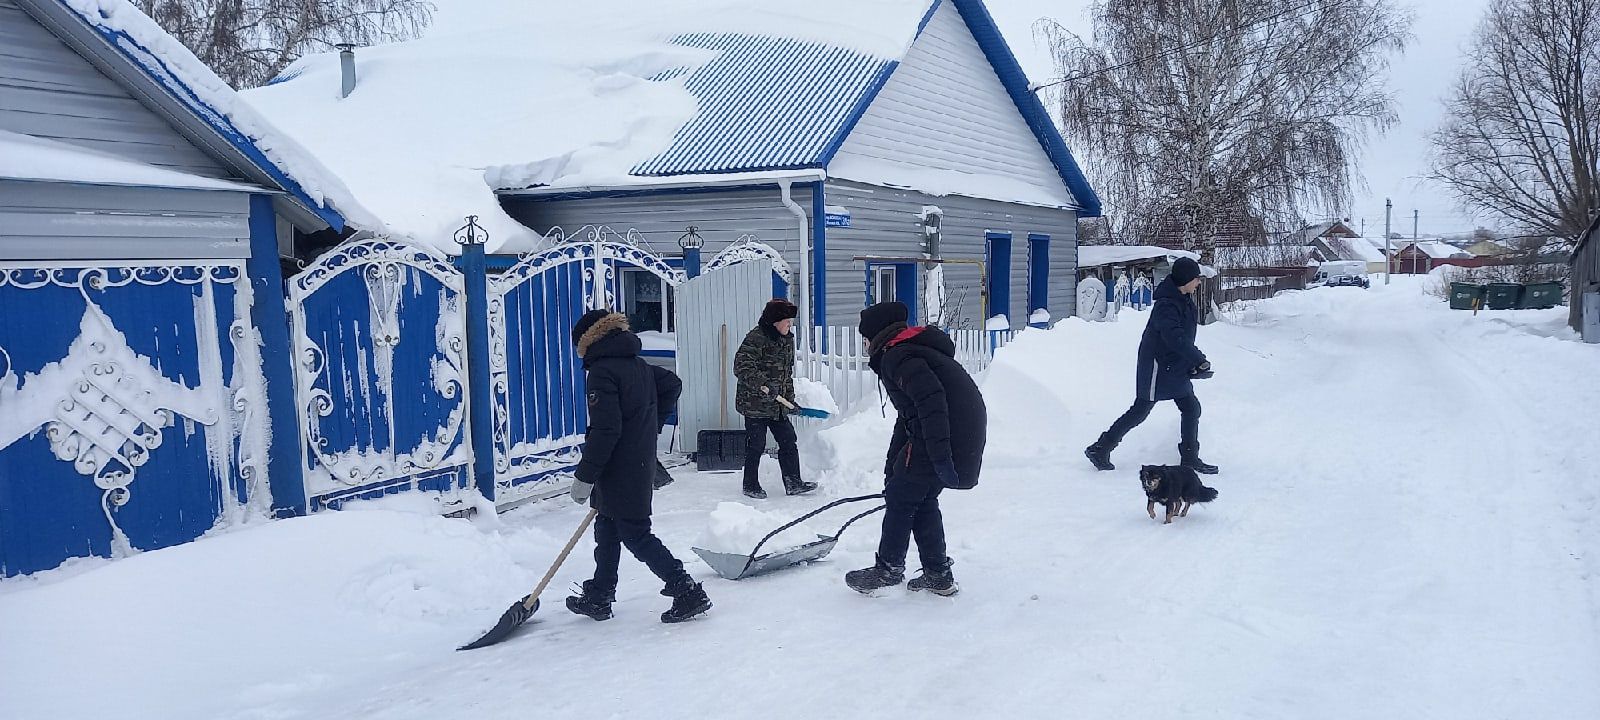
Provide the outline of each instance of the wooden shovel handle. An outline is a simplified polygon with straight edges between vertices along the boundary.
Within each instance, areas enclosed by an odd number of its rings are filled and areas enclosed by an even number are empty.
[[[580,525],[574,533],[534,590],[523,602],[525,608],[531,610],[539,597],[545,589],[578,542],[586,532],[597,515],[597,509],[591,508]]]

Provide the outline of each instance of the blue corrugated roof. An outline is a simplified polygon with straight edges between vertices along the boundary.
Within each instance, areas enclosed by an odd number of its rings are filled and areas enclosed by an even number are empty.
[[[719,51],[714,60],[694,70],[679,68],[655,77],[662,81],[689,74],[686,87],[699,101],[700,114],[677,131],[669,149],[630,170],[632,175],[661,176],[825,167],[896,68],[899,62],[817,43],[744,34],[706,33],[674,37],[676,44]],[[1019,64],[981,0],[951,0],[1074,198],[1084,217],[1100,216],[1101,204],[1043,106],[1034,95]],[[944,0],[932,0],[919,26],[918,34]]]
[[[701,113],[677,131],[672,145],[658,156],[631,169],[634,175],[655,176],[819,167],[826,152],[851,124],[851,115],[859,110],[893,70],[897,63],[846,49],[790,39],[741,34],[706,33],[680,36],[672,41],[685,46],[720,51],[715,58],[689,75],[685,87],[698,99]],[[659,80],[682,74],[681,70],[663,74]]]

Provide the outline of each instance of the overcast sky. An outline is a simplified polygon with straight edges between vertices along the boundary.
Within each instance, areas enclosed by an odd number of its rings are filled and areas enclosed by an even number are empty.
[[[1413,30],[1415,39],[1391,70],[1390,86],[1397,96],[1400,123],[1383,137],[1372,140],[1357,171],[1366,181],[1366,191],[1357,190],[1351,225],[1360,231],[1363,217],[1366,221],[1366,233],[1382,237],[1385,196],[1393,200],[1394,231],[1411,234],[1413,209],[1420,212],[1420,232],[1424,236],[1468,231],[1480,224],[1461,212],[1446,193],[1417,179],[1426,172],[1426,135],[1440,120],[1440,99],[1460,68],[1461,53],[1489,0],[1397,0],[1402,6],[1409,5],[1417,15]],[[987,5],[1033,81],[1054,77],[1048,52],[1032,36],[1032,25],[1039,17],[1052,17],[1083,36],[1089,31],[1088,0],[987,0]]]

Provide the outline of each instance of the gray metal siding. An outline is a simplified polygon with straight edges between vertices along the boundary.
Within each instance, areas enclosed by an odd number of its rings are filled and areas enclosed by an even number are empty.
[[[12,0],[0,0],[0,129],[52,139],[154,165],[209,177],[235,176],[188,141],[172,125],[144,105],[28,15]]]
[[[558,226],[570,234],[587,225],[606,225],[621,234],[634,228],[657,254],[676,257],[682,254],[677,242],[691,225],[706,242],[701,255],[707,263],[715,254],[748,233],[779,251],[798,272],[799,220],[782,204],[779,189],[774,186],[721,192],[656,194],[637,197],[545,200],[534,197],[507,197],[501,202],[511,217],[543,234]],[[792,199],[806,212],[808,225],[812,206],[810,186],[793,186]]]
[[[1569,301],[1569,322],[1573,329],[1582,331],[1583,293],[1600,289],[1596,284],[1600,282],[1600,236],[1600,229],[1595,229],[1574,255],[1571,260],[1570,292]]]
[[[0,180],[0,260],[37,259],[122,259],[237,258],[249,256],[249,193]]]
[[[941,253],[947,259],[985,259],[987,231],[1012,233],[1010,307],[989,309],[988,315],[1006,313],[1015,328],[1027,323],[1028,235],[1033,233],[1051,236],[1051,275],[1049,281],[1049,310],[1054,318],[1070,317],[1075,307],[1076,243],[1076,213],[1069,211],[955,196],[935,197],[908,190],[884,188],[846,181],[827,182],[825,203],[850,209],[852,227],[827,229],[829,324],[851,324],[866,301],[865,266],[851,258],[872,255],[914,256],[921,254],[920,214],[924,205],[935,205],[944,211]],[[966,293],[962,316],[973,327],[981,327],[982,282],[978,267],[950,263],[945,270],[946,291],[952,299],[964,288]]]

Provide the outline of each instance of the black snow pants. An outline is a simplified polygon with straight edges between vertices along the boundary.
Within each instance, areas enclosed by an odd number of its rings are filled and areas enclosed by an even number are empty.
[[[880,563],[903,568],[911,540],[914,535],[923,569],[930,570],[947,567],[946,541],[938,499],[944,484],[934,475],[898,474],[887,479],[884,490],[885,511],[878,555]]]
[[[778,443],[778,459],[781,473],[786,486],[800,479],[800,465],[796,430],[788,417],[774,418],[745,417],[745,446],[744,483],[746,487],[759,487],[759,465],[767,447],[767,435],[769,430]]]
[[[1122,441],[1126,434],[1146,420],[1158,401],[1137,399],[1125,413],[1117,419],[1100,440],[1114,447]],[[1181,444],[1185,446],[1198,446],[1199,421],[1202,410],[1201,405],[1196,396],[1191,395],[1173,400],[1181,412]]]
[[[640,520],[616,518],[600,515],[594,521],[595,556],[596,566],[593,582],[597,589],[613,595],[617,584],[621,550],[625,545],[632,555],[643,563],[664,582],[668,590],[686,588],[694,583],[682,564],[651,531],[651,522],[648,518]]]

